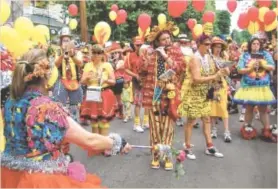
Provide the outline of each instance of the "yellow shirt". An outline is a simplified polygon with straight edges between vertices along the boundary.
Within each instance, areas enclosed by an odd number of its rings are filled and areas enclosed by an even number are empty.
[[[83,68],[84,73],[87,73],[93,71],[94,74],[98,74],[99,78],[101,74],[101,80],[103,81],[109,79],[109,75],[113,72],[113,68],[110,63],[105,62],[100,64],[96,69],[95,64],[94,66],[93,62],[90,62],[85,65],[84,70]],[[97,79],[93,79],[89,82],[88,87],[93,86],[99,86],[99,80]],[[110,85],[106,83],[103,83],[102,86],[102,88],[108,87]]]

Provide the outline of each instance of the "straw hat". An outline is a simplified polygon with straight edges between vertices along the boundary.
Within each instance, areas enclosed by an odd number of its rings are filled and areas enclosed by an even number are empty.
[[[221,44],[223,49],[226,49],[227,47],[227,43],[225,41],[218,37],[213,37],[211,43],[212,41],[212,45],[217,44]]]
[[[108,54],[116,52],[123,52],[123,50],[120,45],[119,43],[113,42],[112,45],[106,48],[106,51]]]

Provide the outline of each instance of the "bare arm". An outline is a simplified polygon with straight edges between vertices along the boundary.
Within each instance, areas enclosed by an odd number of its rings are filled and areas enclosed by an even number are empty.
[[[96,150],[107,150],[111,149],[113,144],[113,140],[111,138],[97,134],[92,133],[87,131],[83,128],[76,122],[70,117],[67,117],[68,125],[69,123],[69,128],[68,128],[65,136],[65,140],[68,142],[73,143],[85,149]]]
[[[90,78],[89,75],[91,73],[87,72],[83,72],[82,77],[80,82],[82,83],[80,84],[87,85],[88,83]]]
[[[73,61],[79,68],[82,67],[83,63],[82,61],[75,56],[71,57],[71,58]]]
[[[217,74],[211,75],[212,76],[202,77],[200,71],[201,71],[200,68],[200,64],[199,60],[195,57],[193,58],[192,58],[189,64],[189,68],[192,76],[193,82],[198,84],[201,83],[207,83],[211,81],[216,79],[217,78]]]
[[[111,71],[110,73],[109,71],[108,80],[104,81],[108,84],[111,85],[115,85],[116,83],[115,76],[113,71]]]

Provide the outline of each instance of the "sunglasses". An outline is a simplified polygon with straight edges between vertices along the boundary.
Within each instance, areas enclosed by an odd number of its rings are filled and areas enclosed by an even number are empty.
[[[103,54],[103,52],[92,52],[92,54],[99,55]]]
[[[210,43],[204,43],[205,46],[210,46],[212,44]]]

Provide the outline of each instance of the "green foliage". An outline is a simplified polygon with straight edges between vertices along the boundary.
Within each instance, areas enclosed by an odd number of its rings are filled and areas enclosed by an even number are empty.
[[[203,12],[199,12],[195,11],[191,4],[191,0],[188,0],[188,4],[187,9],[181,17],[177,18],[173,18],[168,15],[167,5],[167,1],[163,0],[143,0],[139,1],[133,0],[126,1],[122,0],[116,1],[106,1],[86,0],[87,12],[87,20],[89,33],[93,36],[93,29],[96,24],[100,21],[106,21],[111,26],[112,32],[110,40],[129,41],[134,37],[138,35],[138,28],[137,19],[140,14],[145,12],[151,16],[152,20],[152,26],[158,24],[157,17],[160,13],[164,13],[168,20],[174,21],[180,29],[180,33],[187,33],[191,38],[191,32],[187,26],[187,22],[190,17],[196,19],[198,24],[202,24],[202,18]],[[230,25],[230,14],[226,11],[216,11],[216,19],[214,26],[214,30],[215,34],[228,34]],[[117,25],[109,19],[110,6],[114,4],[118,4],[119,9],[123,9],[127,11],[128,16],[127,20],[125,24]],[[215,0],[206,1],[206,6],[204,11],[208,10],[215,11]],[[64,5],[64,9],[67,10],[67,7],[72,3],[76,4],[79,8],[79,1],[58,1],[55,3],[59,3]],[[76,31],[77,34],[80,30],[80,24]],[[76,18],[79,21],[79,14]],[[220,15],[220,19],[217,18]]]
[[[216,11],[216,20],[214,25],[215,27],[214,29],[215,35],[225,34],[229,34],[230,33],[231,17],[230,13],[228,11],[224,11],[223,10],[219,11]]]
[[[243,42],[247,42],[248,40],[248,38],[249,40],[251,36],[249,32],[245,30],[239,31],[234,29],[232,32],[231,37],[232,35],[233,40],[237,42],[238,44],[242,44]]]

